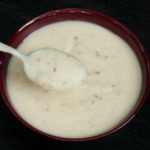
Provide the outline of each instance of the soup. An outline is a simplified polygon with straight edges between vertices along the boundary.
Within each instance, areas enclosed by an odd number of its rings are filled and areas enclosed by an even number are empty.
[[[98,25],[82,21],[63,21],[61,22],[55,23],[42,27],[31,34],[19,45],[18,50],[24,54],[27,54],[32,51],[41,48],[48,47],[64,51],[74,56],[83,62],[87,70],[87,76],[85,81],[77,87],[61,90],[52,89],[47,90],[31,82],[25,75],[22,62],[17,57],[12,57],[9,64],[7,74],[7,87],[11,103],[20,116],[33,127],[45,133],[59,137],[72,138],[82,138],[94,136],[107,132],[113,129],[126,119],[136,105],[139,94],[140,94],[142,78],[139,63],[134,53],[129,45],[118,36],[112,32]]]

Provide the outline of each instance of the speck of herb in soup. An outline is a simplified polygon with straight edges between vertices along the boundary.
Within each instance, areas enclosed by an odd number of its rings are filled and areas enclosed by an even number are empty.
[[[67,84],[67,81],[64,81],[63,84]]]
[[[79,38],[76,36],[74,36],[74,40],[77,40]]]
[[[37,58],[37,62],[38,62],[42,59],[39,58]]]
[[[70,57],[72,55],[68,54],[67,57]]]
[[[96,51],[96,56],[100,56],[100,55],[98,51]]]
[[[102,97],[96,94],[95,93],[94,97],[101,100],[102,98]]]
[[[98,96],[99,95],[95,95],[93,96],[97,98]]]
[[[49,108],[46,108],[45,111],[49,111]]]
[[[93,104],[96,102],[93,100],[90,102]]]
[[[96,71],[95,74],[100,74],[100,72],[98,71]]]
[[[44,92],[48,93],[47,92],[49,91],[44,89]]]
[[[109,57],[107,56],[103,57],[106,59]]]
[[[92,127],[96,126],[92,123],[91,126]]]
[[[53,72],[56,72],[56,67],[54,67]]]

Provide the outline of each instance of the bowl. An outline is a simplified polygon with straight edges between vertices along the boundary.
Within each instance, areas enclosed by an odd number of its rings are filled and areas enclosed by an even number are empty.
[[[125,41],[128,43],[133,50],[137,57],[139,61],[141,69],[142,75],[142,87],[140,95],[137,101],[137,104],[132,111],[132,112],[127,118],[127,119],[120,124],[115,128],[110,131],[100,135],[86,138],[77,138],[73,139],[69,138],[64,138],[51,135],[45,133],[35,128],[25,121],[24,120],[16,111],[9,100],[9,96],[7,91],[6,82],[6,78],[7,68],[11,55],[4,53],[1,54],[0,59],[0,90],[4,100],[8,107],[11,111],[16,117],[19,120],[26,126],[38,133],[47,137],[59,140],[68,141],[85,141],[99,139],[106,137],[118,131],[127,125],[137,114],[141,108],[146,99],[149,90],[150,84],[150,71],[149,66],[150,64],[145,50],[143,46],[136,36],[126,27],[122,24],[116,20],[104,14],[90,10],[77,8],[68,8],[66,9],[61,9],[48,12],[34,18],[28,22],[19,29],[18,30],[9,40],[7,44],[15,48],[29,35],[33,32],[42,27],[46,25],[51,24],[57,22],[69,20],[78,20],[90,22],[99,25],[108,29],[118,35]]]

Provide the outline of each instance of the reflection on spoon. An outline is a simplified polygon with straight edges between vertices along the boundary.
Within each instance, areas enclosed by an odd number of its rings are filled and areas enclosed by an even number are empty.
[[[24,69],[26,74],[28,78],[36,84],[41,86],[45,89],[48,90],[52,88],[59,90],[62,90],[70,88],[79,86],[82,82],[82,81],[86,79],[87,73],[85,65],[79,60],[75,57],[69,54],[59,50],[48,48],[44,48],[36,50],[30,53],[26,56],[22,54],[15,49],[0,42],[0,51],[6,52],[11,54],[21,59],[24,65]]]

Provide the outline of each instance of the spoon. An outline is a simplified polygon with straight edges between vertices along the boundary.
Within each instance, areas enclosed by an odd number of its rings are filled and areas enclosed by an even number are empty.
[[[41,86],[45,89],[48,90],[54,88],[52,89],[62,90],[79,86],[82,82],[82,81],[86,79],[87,73],[87,71],[85,65],[80,60],[73,56],[60,50],[58,50],[50,48],[42,48],[31,52],[27,55],[24,55],[19,52],[15,49],[11,47],[0,42],[0,51],[1,51],[12,54],[12,55],[17,57],[22,61],[24,66],[24,70],[27,76],[30,80],[36,84]]]

